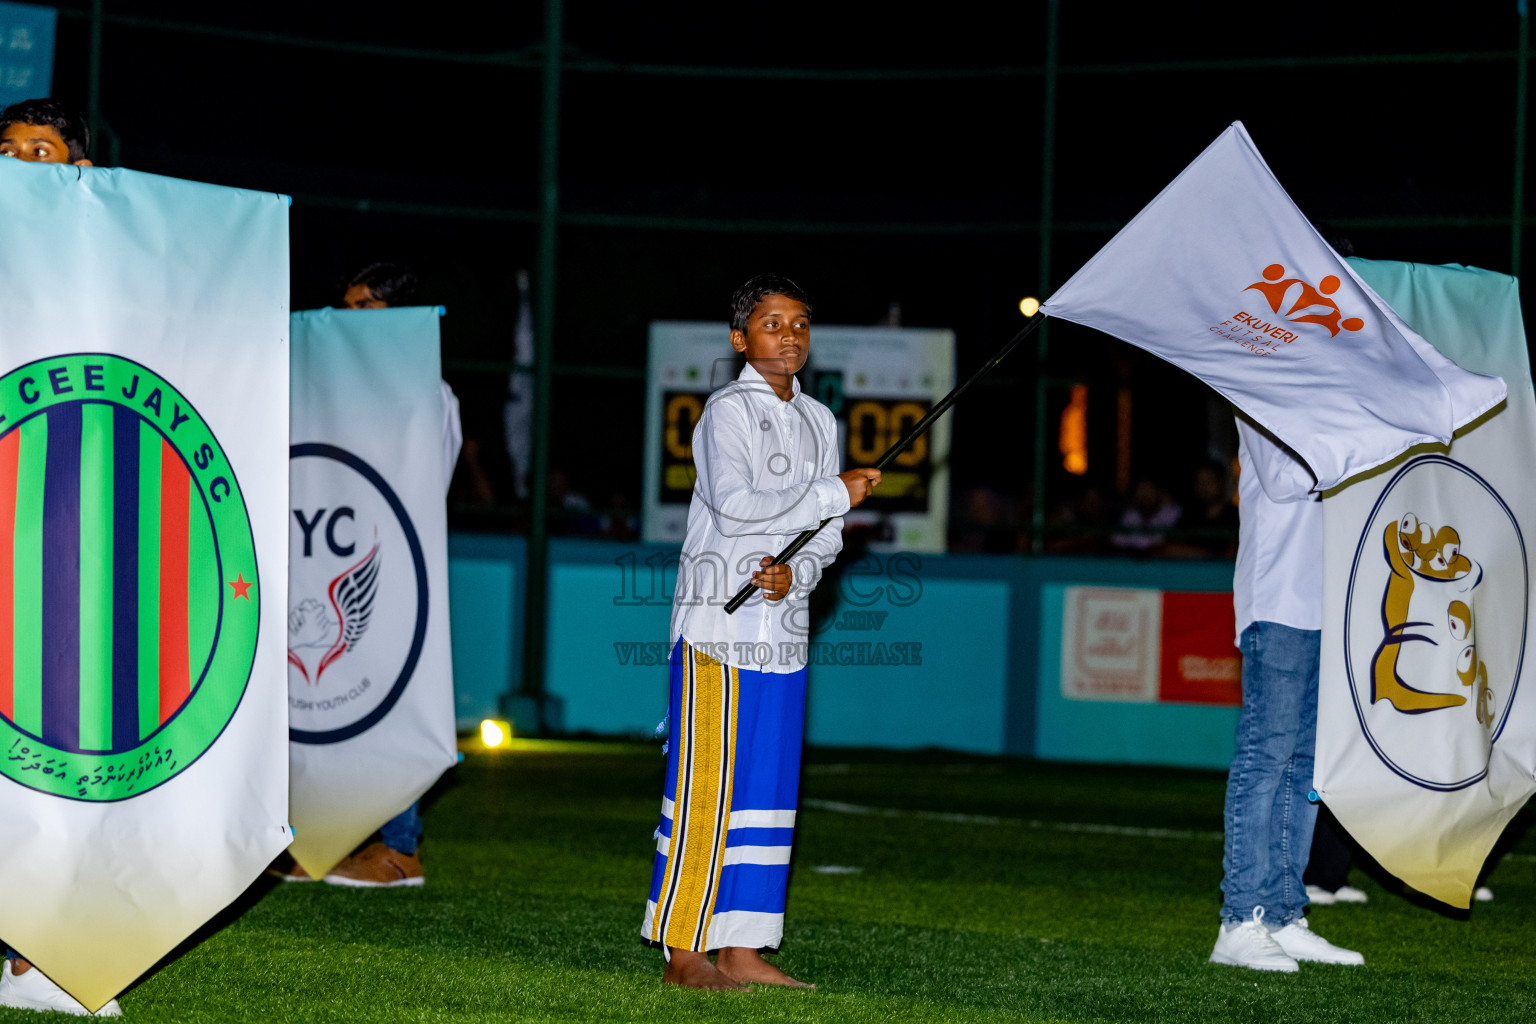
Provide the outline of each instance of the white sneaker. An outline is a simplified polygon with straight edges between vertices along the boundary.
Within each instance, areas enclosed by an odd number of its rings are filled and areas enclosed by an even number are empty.
[[[1363,904],[1368,902],[1369,898],[1366,892],[1356,887],[1345,885],[1332,894],[1334,901],[1338,903],[1346,903]]]
[[[1209,958],[1209,962],[1261,970],[1291,973],[1300,970],[1297,960],[1280,947],[1262,922],[1264,911],[1263,907],[1255,907],[1252,920],[1236,924],[1223,923],[1220,927],[1214,949]]]
[[[1314,905],[1330,905],[1335,903],[1337,899],[1336,894],[1316,885],[1310,885],[1305,886],[1309,904]]]
[[[6,959],[0,971],[0,1006],[66,1013],[81,1016],[92,1016],[84,1006],[48,978],[36,967],[19,975],[13,973],[13,960]],[[112,999],[93,1015],[101,1017],[123,1016],[117,1000]]]
[[[1344,965],[1364,965],[1364,958],[1361,953],[1335,946],[1310,930],[1307,919],[1303,917],[1282,928],[1271,933],[1274,941],[1285,953],[1296,960]]]
[[[1486,886],[1479,886],[1474,890],[1473,899],[1478,902],[1489,902],[1494,899],[1494,895],[1491,889]]]

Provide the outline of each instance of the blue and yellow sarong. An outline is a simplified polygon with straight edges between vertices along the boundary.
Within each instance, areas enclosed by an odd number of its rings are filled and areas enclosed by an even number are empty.
[[[784,910],[797,801],[806,691],[806,671],[778,674],[726,666],[680,640],[672,652],[666,780],[653,877],[641,935],[651,944],[703,952],[729,946],[777,949],[782,939]]]

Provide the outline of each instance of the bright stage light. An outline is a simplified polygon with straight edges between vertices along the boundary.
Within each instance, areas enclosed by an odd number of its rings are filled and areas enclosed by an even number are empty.
[[[496,748],[505,744],[510,737],[512,729],[509,723],[492,720],[485,720],[481,722],[480,730],[482,742],[487,748]]]
[[[1031,297],[1025,297],[1019,303],[1019,311],[1026,317],[1032,317],[1038,312],[1040,304],[1038,299]]]

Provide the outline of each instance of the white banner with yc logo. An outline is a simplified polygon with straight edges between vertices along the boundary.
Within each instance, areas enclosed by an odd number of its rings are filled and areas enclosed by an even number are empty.
[[[352,311],[324,310],[294,314],[292,321],[292,414],[290,478],[288,650],[292,855],[313,878],[321,877],[372,832],[418,799],[456,758],[447,594],[445,482],[453,465],[444,443],[450,418],[440,378],[438,310],[423,308]]]
[[[1353,267],[1416,331],[1457,364],[1508,382],[1508,404],[1460,432],[1451,445],[1417,448],[1372,475],[1325,497],[1325,605],[1315,786],[1321,797],[1355,839],[1387,869],[1415,888],[1453,906],[1467,907],[1480,870],[1502,831],[1532,792],[1536,753],[1536,683],[1525,677],[1530,630],[1531,542],[1536,536],[1536,488],[1528,469],[1536,455],[1536,410],[1515,278],[1470,268],[1352,260]]]

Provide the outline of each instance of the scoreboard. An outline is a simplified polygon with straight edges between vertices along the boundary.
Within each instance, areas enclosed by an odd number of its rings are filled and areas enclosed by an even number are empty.
[[[954,385],[954,335],[948,330],[813,325],[810,361],[798,376],[803,391],[825,404],[838,420],[842,469],[871,465],[927,412]],[[651,324],[648,353],[644,538],[656,542],[681,542],[695,477],[691,439],[710,393],[735,379],[744,363],[729,347],[727,326],[714,323],[658,322]],[[881,486],[868,501],[845,517],[847,524],[870,526],[875,550],[944,551],[947,520],[950,422],[946,415],[885,469]]]

